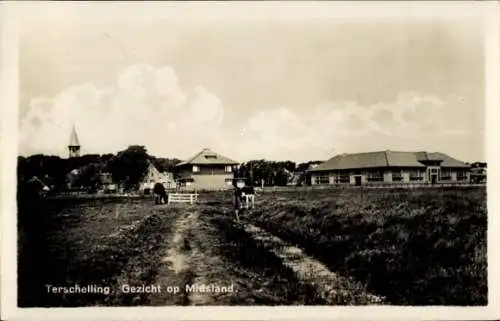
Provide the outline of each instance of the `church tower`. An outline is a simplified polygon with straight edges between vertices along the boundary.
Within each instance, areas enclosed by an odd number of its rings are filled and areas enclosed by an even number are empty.
[[[72,134],[71,132],[70,141],[68,147],[69,154],[69,158],[79,157],[80,155],[80,146],[75,126],[73,124]]]

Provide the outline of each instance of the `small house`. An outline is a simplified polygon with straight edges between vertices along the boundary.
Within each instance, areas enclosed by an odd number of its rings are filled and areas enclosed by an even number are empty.
[[[178,181],[181,187],[212,190],[217,189],[228,189],[232,188],[234,175],[233,168],[239,163],[227,157],[217,153],[208,148],[204,148],[203,150],[187,160],[176,165],[175,170],[178,175]]]

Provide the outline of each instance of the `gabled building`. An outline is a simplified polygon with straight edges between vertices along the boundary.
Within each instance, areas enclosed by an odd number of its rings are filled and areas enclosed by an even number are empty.
[[[310,170],[312,185],[325,184],[348,184],[357,185],[391,183],[439,183],[470,182],[470,166],[443,153],[388,151],[390,150],[374,152],[338,155]]]
[[[36,176],[33,176],[32,178],[27,181],[28,186],[29,186],[37,193],[42,196],[46,195],[51,189],[50,188],[48,185]]]
[[[189,159],[176,165],[175,170],[178,176],[177,181],[181,187],[187,187],[199,189],[219,189],[232,188],[232,183],[234,175],[233,170],[234,166],[240,163],[217,153],[208,148],[204,148],[204,149]]]
[[[287,177],[287,185],[297,185],[299,182],[300,177],[300,173],[294,172],[292,172],[286,169],[283,169],[283,171]]]
[[[166,189],[171,189],[176,187],[176,183],[174,179],[173,173],[167,172],[161,172],[155,167],[153,163],[149,162],[149,164],[144,177],[140,185],[140,191],[151,190],[153,189],[155,183],[161,183]]]

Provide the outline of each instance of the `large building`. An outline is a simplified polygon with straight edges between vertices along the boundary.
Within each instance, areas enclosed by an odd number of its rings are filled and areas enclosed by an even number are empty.
[[[358,185],[392,183],[439,183],[470,182],[470,166],[443,153],[387,151],[373,152],[338,155],[310,170],[312,185],[327,184],[347,184]]]
[[[208,148],[206,148],[189,159],[176,165],[175,169],[178,176],[179,186],[200,189],[223,189],[232,187],[232,181],[234,176],[233,171],[233,167],[239,163],[222,155],[221,155]]]

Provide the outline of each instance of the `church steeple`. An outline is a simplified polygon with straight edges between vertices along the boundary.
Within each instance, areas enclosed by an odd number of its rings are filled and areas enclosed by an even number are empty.
[[[69,158],[78,157],[80,156],[80,145],[77,134],[76,129],[74,124],[72,130],[70,137],[70,139],[68,147],[69,154]]]

